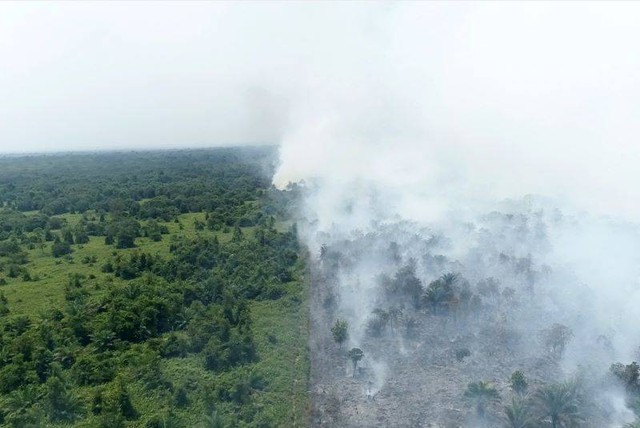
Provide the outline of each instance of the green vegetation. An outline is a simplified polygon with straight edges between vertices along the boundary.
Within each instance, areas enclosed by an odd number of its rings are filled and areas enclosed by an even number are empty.
[[[483,381],[477,381],[469,384],[465,393],[465,397],[475,403],[477,414],[479,418],[484,418],[485,416],[487,406],[492,402],[499,400],[499,394],[493,384]]]
[[[510,386],[513,391],[517,394],[521,396],[526,394],[528,387],[528,382],[523,372],[517,369],[512,375],[510,379]]]
[[[357,365],[360,360],[364,357],[364,352],[359,348],[352,348],[352,349],[348,351],[348,355],[352,362],[353,366],[353,377],[356,377],[357,369]]]
[[[306,425],[308,360],[307,349],[307,314],[304,254],[298,246],[296,229],[286,214],[296,197],[295,188],[283,192],[270,187],[270,164],[275,153],[271,147],[170,152],[83,154],[0,158],[0,423],[4,426],[79,426],[84,427],[301,426]]]
[[[579,398],[574,385],[571,383],[564,383],[560,384],[555,384],[547,385],[537,392],[536,398],[542,416],[547,418],[553,428],[568,426],[575,426],[581,422]]]
[[[512,397],[511,401],[504,408],[504,421],[506,426],[510,428],[534,428],[537,422],[525,400],[521,397]]]
[[[338,319],[334,325],[331,329],[332,334],[335,342],[338,343],[340,350],[343,343],[347,340],[348,336],[348,324],[346,321]]]
[[[634,410],[636,415],[640,415],[640,365],[634,361],[631,363],[626,365],[621,363],[615,363],[611,365],[610,372],[619,385],[625,388],[627,395],[627,406]],[[625,428],[629,427],[632,428],[640,427],[640,418],[631,424],[625,425]]]

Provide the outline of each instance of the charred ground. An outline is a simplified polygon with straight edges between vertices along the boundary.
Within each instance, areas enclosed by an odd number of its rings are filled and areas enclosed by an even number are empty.
[[[565,266],[547,264],[553,229],[577,220],[564,218],[559,213],[530,212],[492,213],[465,225],[462,230],[437,231],[406,222],[373,225],[370,232],[355,231],[349,235],[328,233],[310,234],[319,247],[312,265],[312,362],[313,426],[498,427],[580,426],[585,427],[621,426],[632,417],[631,410],[638,401],[638,367],[629,361],[611,367],[618,355],[611,344],[615,331],[599,331],[586,317],[589,307],[577,312],[566,303],[566,298],[578,300],[591,289],[570,276]],[[355,367],[348,353],[351,348],[363,349],[364,356]],[[331,331],[346,324],[348,339],[343,341]]]

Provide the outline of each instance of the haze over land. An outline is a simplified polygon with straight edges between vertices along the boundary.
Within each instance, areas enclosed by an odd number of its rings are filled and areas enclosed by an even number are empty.
[[[580,207],[611,213],[638,214],[639,189],[632,185],[640,151],[634,137],[638,135],[639,61],[634,41],[640,36],[636,21],[640,6],[632,3],[501,4],[457,3],[401,4],[181,3],[27,3],[0,4],[0,152],[186,147],[283,142],[283,169],[278,178],[282,182],[324,173],[329,164],[332,177],[386,175],[399,186],[451,183],[465,196],[491,193],[496,198],[536,192],[572,200]],[[421,168],[420,177],[406,171]]]
[[[0,151],[169,148],[249,144],[280,144],[280,162],[272,182],[281,189],[303,180],[301,209],[296,213],[302,241],[308,245],[312,282],[312,350],[313,423],[364,426],[400,421],[405,425],[433,423],[471,426],[500,420],[500,406],[479,407],[476,415],[464,403],[467,384],[490,381],[504,400],[515,398],[506,381],[514,370],[524,370],[536,395],[556,386],[571,396],[585,426],[622,426],[640,413],[638,376],[623,388],[613,378],[639,357],[640,331],[637,327],[639,287],[640,143],[640,54],[639,3],[465,3],[42,3],[0,4]],[[345,347],[364,350],[362,374],[331,341],[330,327],[345,320],[350,328]],[[550,345],[544,337],[553,331],[562,333],[562,345]],[[595,384],[557,384],[585,374]],[[553,416],[541,414],[536,421],[551,424]],[[399,335],[400,320],[409,327]],[[608,370],[618,361],[624,369]]]

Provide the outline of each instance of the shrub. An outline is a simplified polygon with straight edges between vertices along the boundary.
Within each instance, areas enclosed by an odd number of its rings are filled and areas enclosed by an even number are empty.
[[[455,351],[456,360],[461,363],[464,359],[465,358],[470,356],[471,354],[471,352],[466,348],[460,348]]]

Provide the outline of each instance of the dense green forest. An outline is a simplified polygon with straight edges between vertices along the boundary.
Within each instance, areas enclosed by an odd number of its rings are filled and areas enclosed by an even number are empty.
[[[0,158],[0,422],[3,426],[162,427],[239,427],[300,426],[306,424],[308,375],[305,255],[298,245],[297,232],[287,213],[297,199],[296,190],[280,191],[270,185],[276,150],[268,147],[184,151],[65,154]]]

